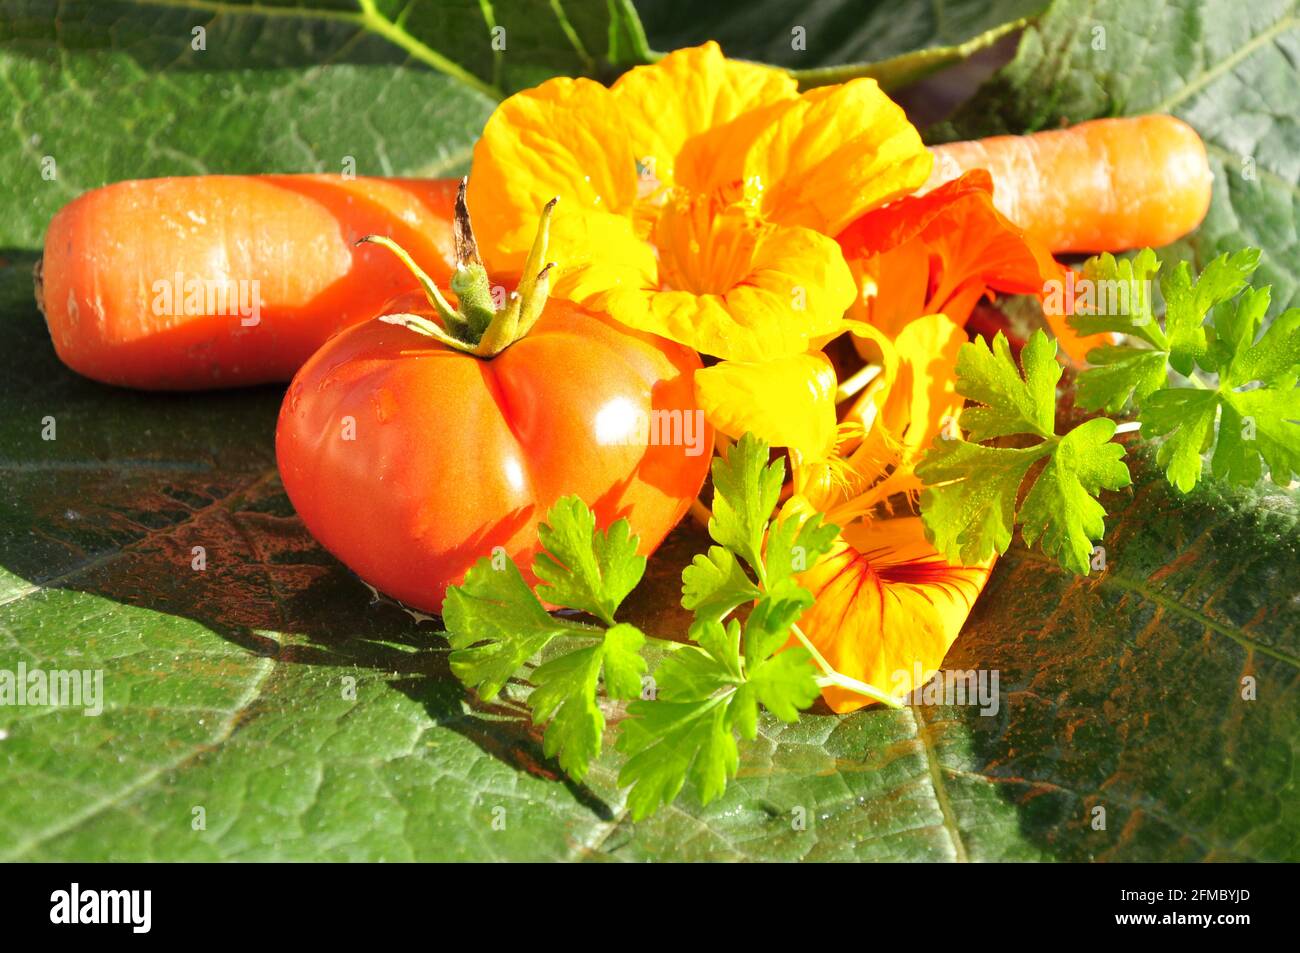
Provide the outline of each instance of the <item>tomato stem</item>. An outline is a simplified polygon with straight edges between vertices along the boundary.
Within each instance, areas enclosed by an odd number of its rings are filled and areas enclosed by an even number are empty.
[[[460,311],[466,317],[473,340],[481,340],[496,314],[493,306],[489,278],[479,253],[470,218],[466,200],[467,179],[462,178],[459,185],[455,206],[453,233],[457,265],[450,282],[451,289],[457,295]]]
[[[360,240],[381,245],[394,253],[418,280],[432,308],[443,323],[443,327],[419,315],[397,314],[385,316],[381,319],[431,337],[451,348],[483,358],[492,357],[526,335],[540,318],[549,295],[549,276],[556,263],[546,261],[550,221],[558,198],[550,200],[543,208],[534,242],[526,260],[522,278],[504,306],[498,310],[493,304],[491,283],[477,246],[466,201],[466,180],[462,178],[456,200],[453,234],[457,265],[449,286],[457,296],[458,308],[452,308],[433,281],[400,245],[385,236],[372,235]]]

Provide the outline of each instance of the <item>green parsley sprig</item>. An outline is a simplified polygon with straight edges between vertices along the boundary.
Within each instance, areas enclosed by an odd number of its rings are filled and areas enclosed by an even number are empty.
[[[1255,249],[1215,257],[1194,281],[1186,261],[1162,276],[1159,283],[1166,307],[1163,328],[1148,312],[1103,310],[1070,316],[1070,323],[1081,332],[1113,331],[1132,339],[1133,345],[1106,345],[1088,352],[1090,368],[1079,376],[1078,399],[1084,409],[1117,412],[1129,405],[1137,411],[1143,437],[1163,437],[1156,459],[1172,485],[1186,494],[1200,481],[1204,454],[1211,453],[1211,473],[1232,483],[1252,484],[1262,477],[1262,463],[1267,463],[1273,482],[1286,486],[1300,467],[1300,391],[1295,387],[1300,369],[1300,308],[1287,310],[1259,333],[1271,301],[1271,289],[1247,287],[1261,254]],[[1088,261],[1084,275],[1100,282],[1124,277],[1126,265],[1108,255]],[[1138,277],[1150,281],[1161,268],[1150,249],[1139,254],[1128,268]]]
[[[609,699],[632,700],[618,728],[617,750],[627,756],[619,777],[635,820],[673,801],[690,779],[704,804],[719,796],[738,770],[739,738],[755,738],[760,708],[789,723],[818,698],[822,686],[835,684],[897,708],[899,701],[884,692],[834,671],[796,624],[814,598],[795,578],[830,550],[839,532],[818,515],[775,517],[785,473],[783,459],[768,463],[769,446],[748,434],[713,462],[714,498],[709,530],[715,544],[683,571],[682,605],[693,613],[687,644],[657,639],[616,618],[619,606],[644,575],[646,562],[625,519],[599,530],[593,513],[575,496],[557,502],[538,531],[542,549],[531,567],[540,582],[534,594],[516,565],[506,557],[479,559],[460,586],[450,587],[443,609],[454,675],[489,700],[511,679],[525,676],[527,663],[558,640],[565,648],[531,671],[528,702],[535,725],[544,726],[543,747],[573,779],[582,780],[601,751],[606,722],[599,703],[601,685]],[[666,651],[648,682],[644,649],[653,642]],[[556,617],[542,602],[583,612],[591,621]],[[743,621],[734,614],[744,606],[752,606]]]
[[[1086,356],[1090,366],[1077,378],[1076,403],[1088,411],[1135,411],[1143,437],[1162,438],[1155,457],[1172,485],[1185,494],[1200,480],[1207,452],[1214,477],[1245,485],[1259,480],[1265,462],[1275,483],[1286,486],[1300,467],[1300,309],[1287,310],[1260,333],[1270,302],[1270,289],[1247,286],[1260,258],[1253,248],[1215,258],[1196,279],[1185,262],[1159,279],[1165,310],[1163,323],[1154,316],[1149,288],[1162,265],[1148,248],[1127,261],[1104,255],[1087,260],[1081,274],[1091,295],[1067,320],[1081,334],[1122,334],[1122,341],[1095,348]],[[1114,420],[1103,416],[1084,421],[1063,435],[1056,434],[1056,390],[1061,374],[1054,343],[1040,330],[1026,342],[1018,368],[1005,337],[998,333],[991,348],[982,339],[962,346],[957,365],[957,392],[974,403],[961,414],[967,440],[940,435],[915,471],[926,486],[919,501],[928,536],[949,560],[972,564],[1006,551],[1017,525],[1029,546],[1038,541],[1069,570],[1086,575],[1095,543],[1104,533],[1103,489],[1118,490],[1131,482]]]

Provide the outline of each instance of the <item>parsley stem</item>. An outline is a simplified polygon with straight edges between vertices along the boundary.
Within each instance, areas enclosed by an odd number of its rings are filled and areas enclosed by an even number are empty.
[[[1115,431],[1116,435],[1136,432],[1140,430],[1141,425],[1140,421],[1134,420],[1117,424]]]
[[[688,643],[662,637],[650,635],[643,632],[642,634],[647,643],[652,643],[666,651],[671,652],[679,651],[684,648],[688,647]]]

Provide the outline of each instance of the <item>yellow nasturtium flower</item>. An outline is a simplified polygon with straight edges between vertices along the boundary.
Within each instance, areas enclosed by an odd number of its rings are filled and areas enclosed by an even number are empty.
[[[953,429],[963,400],[955,392],[955,370],[958,350],[966,337],[961,327],[943,315],[927,315],[908,323],[894,340],[869,324],[850,319],[843,324],[879,373],[861,393],[840,425],[836,374],[828,358],[820,351],[755,363],[723,362],[696,372],[696,395],[701,407],[720,432],[734,438],[750,431],[770,444],[791,450],[795,489],[833,522],[842,523],[901,493],[914,493],[920,489],[911,468],[943,428]]]
[[[820,352],[808,352],[756,363],[727,361],[696,371],[695,384],[697,402],[715,428],[736,439],[747,431],[753,432],[772,446],[785,448],[808,459],[825,459],[831,456],[837,442],[837,424],[835,408],[837,381],[835,370],[828,358]]]
[[[669,54],[655,64],[630,70],[608,88],[584,79],[554,79],[504,100],[490,119],[474,153],[468,199],[481,242],[504,260],[506,272],[521,270],[535,228],[536,208],[558,195],[550,252],[559,265],[552,292],[608,313],[626,325],[660,335],[719,358],[750,362],[803,354],[837,331],[858,290],[834,236],[863,212],[917,189],[928,175],[933,160],[900,108],[867,78],[800,94],[793,79],[782,70],[725,59],[715,42]]]

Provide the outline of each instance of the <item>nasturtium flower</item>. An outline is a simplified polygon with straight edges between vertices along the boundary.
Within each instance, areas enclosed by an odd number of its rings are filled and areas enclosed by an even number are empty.
[[[1065,267],[996,210],[992,201],[992,181],[984,170],[975,170],[922,196],[908,196],[861,215],[838,235],[859,291],[842,329],[853,328],[860,355],[878,365],[894,351],[876,339],[899,343],[902,349],[923,358],[929,347],[950,368],[963,338],[961,330],[979,299],[993,292],[1042,295],[1048,281],[1063,279]],[[835,419],[834,387],[823,386],[823,367],[812,360],[794,361],[748,361],[734,368],[712,367],[696,377],[697,398],[718,430],[733,436],[749,428],[774,445],[798,450],[807,458],[817,458],[811,447],[825,447],[828,422]],[[885,495],[916,489],[909,465],[929,444],[929,438],[907,442],[908,467],[900,467],[882,489]],[[860,464],[887,449],[888,435],[901,429],[898,422],[874,430],[858,456]],[[1097,341],[1079,338],[1064,322],[1050,318],[1067,352],[1080,355]],[[939,425],[919,404],[902,411],[913,436]],[[889,367],[883,365],[882,381],[894,380]],[[937,364],[930,381],[945,379]]]
[[[720,358],[750,362],[803,354],[834,333],[859,292],[833,236],[867,211],[915,190],[925,181],[933,160],[901,110],[868,78],[799,94],[794,80],[782,70],[725,59],[715,42],[669,54],[655,64],[630,70],[608,88],[584,79],[555,79],[505,100],[492,115],[475,150],[468,194],[480,241],[509,272],[522,268],[539,206],[559,196],[550,245],[558,267],[553,292],[610,314],[624,324],[671,339]]]
[[[801,629],[837,671],[898,696],[918,688],[917,668],[924,678],[938,668],[988,579],[993,560],[978,566],[951,565],[927,540],[919,516],[893,513],[895,500],[912,501],[921,488],[913,469],[923,453],[938,436],[958,436],[956,424],[963,401],[955,388],[957,354],[966,337],[960,326],[943,314],[923,316],[906,324],[893,339],[871,326],[849,322],[859,347],[881,371],[850,405],[840,426],[841,438],[833,455],[822,459],[793,457],[792,507],[819,512],[842,530],[831,552],[798,579],[817,599],[800,620]],[[868,702],[863,696],[831,685],[822,694],[835,711],[851,711]]]
[[[861,216],[837,236],[860,292],[850,313],[894,337],[911,321],[923,315],[942,313],[963,326],[979,300],[994,292],[1037,296],[1042,301],[1052,282],[1062,282],[1067,269],[1053,258],[1048,249],[1000,213],[994,205],[992,180],[987,171],[978,168],[923,194],[910,196]],[[1080,338],[1059,314],[1044,314],[1066,353],[1078,360],[1100,340]]]
[[[861,392],[843,415],[850,440],[841,440],[836,456],[821,460],[806,457],[794,465],[794,488],[826,515],[827,520],[842,526],[881,507],[887,507],[899,493],[914,498],[922,488],[912,470],[937,436],[957,436],[957,423],[964,400],[955,390],[958,351],[967,338],[961,327],[943,315],[928,315],[910,323],[892,341],[876,329],[853,322],[849,324],[859,346],[882,372]]]
[[[994,208],[992,180],[986,170],[974,170],[923,195],[911,196],[859,217],[838,238],[862,291],[853,313],[894,337],[906,323],[922,315],[940,313],[963,325],[978,301],[992,291],[1014,294],[1042,295],[1044,282],[1064,273],[1046,248],[1031,239]]]
[[[749,431],[772,445],[791,451],[797,492],[804,492],[824,512],[852,498],[858,508],[886,501],[890,495],[919,490],[911,469],[936,435],[945,427],[951,430],[962,403],[954,388],[957,352],[966,337],[960,326],[943,315],[927,315],[905,325],[895,340],[870,324],[850,319],[842,324],[879,373],[842,415],[835,369],[823,352],[813,352],[759,362],[723,362],[695,373],[696,401],[720,433],[735,438]],[[841,454],[848,435],[854,447],[852,454]]]
[[[948,563],[926,539],[920,518],[914,515],[856,522],[843,530],[830,552],[797,580],[814,595],[815,603],[798,620],[801,630],[836,671],[899,697],[916,690],[942,663],[991,573],[992,559],[980,566],[958,566]],[[853,711],[871,702],[865,696],[832,685],[823,689],[824,700],[837,712]]]
[[[728,361],[696,373],[697,399],[722,432],[734,436],[749,430],[773,444],[789,447],[792,473],[789,513],[816,513],[842,529],[831,552],[798,579],[818,600],[800,619],[799,627],[838,672],[896,695],[915,690],[917,666],[926,674],[936,669],[959,633],[975,599],[987,580],[993,561],[977,566],[953,566],[927,540],[919,517],[894,511],[901,500],[903,511],[921,488],[913,470],[926,448],[940,435],[956,435],[962,400],[955,387],[957,353],[966,336],[960,325],[943,315],[925,315],[905,324],[894,339],[868,324],[851,320],[845,325],[879,373],[840,411],[834,368],[822,353],[808,354],[751,364]],[[849,711],[868,703],[869,698],[832,685],[822,694],[836,711]]]

